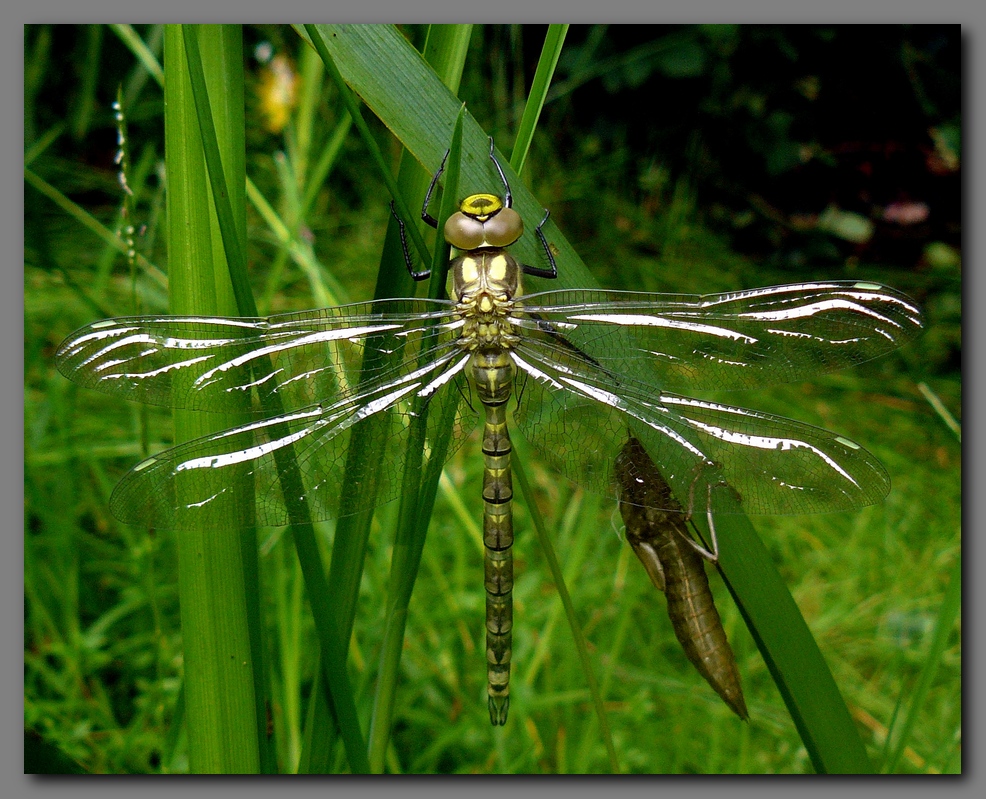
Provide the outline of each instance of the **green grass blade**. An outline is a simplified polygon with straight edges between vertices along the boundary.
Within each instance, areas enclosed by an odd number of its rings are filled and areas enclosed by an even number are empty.
[[[885,762],[882,770],[886,773],[894,773],[911,737],[920,712],[927,698],[947,647],[949,636],[961,612],[961,594],[962,562],[959,558],[953,565],[945,595],[935,624],[933,638],[919,676],[916,687],[910,692],[906,715],[898,730],[892,720],[887,736]],[[945,425],[955,436],[961,443],[961,427],[944,403],[926,383],[919,382],[918,389]]]
[[[367,546],[372,512],[344,516],[337,524],[330,571],[330,601],[336,612],[337,628],[346,641],[355,617],[355,604]],[[306,769],[321,770],[328,768],[334,730],[326,715],[327,707],[315,696],[308,717],[310,721],[306,730],[306,744],[302,761]],[[350,90],[342,82],[335,64],[323,44],[316,47],[329,73],[338,84],[351,118],[355,122],[385,181],[396,192],[395,201],[399,209],[403,206],[402,195],[385,165],[375,141],[369,133]],[[372,431],[369,426],[383,423],[382,419],[371,420],[354,437],[350,450],[347,474],[360,473],[359,462],[374,456],[363,444],[364,437],[372,438]],[[393,286],[402,286],[407,280],[393,279],[388,281],[386,265],[397,263],[394,235],[392,231],[388,236],[376,296],[395,295],[384,287],[389,283]],[[375,492],[375,486],[357,486],[348,478],[344,480],[342,507],[348,505],[347,495],[357,492]],[[413,239],[423,247],[423,241],[416,228],[410,230]],[[371,739],[375,736],[371,727]]]
[[[370,760],[375,772],[382,771],[391,730],[401,654],[404,645],[408,608],[419,568],[441,467],[444,462],[449,438],[436,444],[428,460],[428,483],[422,480],[422,465],[429,413],[438,411],[419,397],[413,418],[413,427],[409,443],[391,569],[391,590],[381,655],[370,740]],[[458,165],[461,158],[461,113],[452,138],[445,188],[438,217],[439,229],[454,210],[457,195]],[[435,292],[443,290],[448,264],[448,245],[436,248],[432,264],[433,275],[430,288]],[[450,435],[457,400],[447,403],[450,395],[446,394],[436,404],[452,414],[439,429],[443,434]],[[427,352],[430,346],[423,344],[421,352]]]
[[[337,608],[340,630],[351,630],[355,612],[355,603],[372,513],[344,517],[337,525],[330,575],[332,590],[333,606]],[[388,232],[375,297],[408,295],[408,279],[395,226],[392,222]],[[423,193],[415,188],[428,179],[416,169],[407,169],[402,165],[397,184],[397,206],[401,207],[400,197],[419,196]],[[349,104],[350,114],[355,120],[358,128],[364,128],[364,141],[371,152],[377,147],[368,136],[355,104]],[[357,459],[373,456],[354,439],[349,457]],[[318,740],[313,732],[312,747],[321,753],[331,751],[331,747]],[[315,718],[315,726],[324,726],[324,720],[318,717],[319,707],[317,703],[308,718]],[[328,58],[324,46],[320,50],[331,74],[336,71],[332,59]],[[385,182],[390,183],[389,171],[382,165],[382,158],[376,158]],[[451,58],[448,63],[461,65],[461,59]],[[343,86],[343,98],[351,96],[349,90]],[[393,76],[396,86],[401,77]],[[384,731],[389,736],[389,724]],[[413,113],[409,106],[405,113]],[[315,763],[313,756],[307,762]],[[418,219],[416,215],[405,219]]]
[[[716,495],[715,501],[723,503],[715,519],[719,549],[719,569],[756,643],[785,702],[817,772],[838,774],[872,773],[873,767],[843,699],[808,627],[789,590],[747,517],[740,513],[735,498]],[[692,518],[707,539],[708,529],[703,515],[697,514]]]
[[[620,767],[603,702],[603,695],[589,659],[588,646],[568,591],[558,559],[523,468],[523,458],[516,458],[513,469],[523,494],[543,551],[561,600],[586,682],[591,696],[612,772],[619,773]],[[567,31],[568,25],[550,25],[511,156],[510,166],[519,174],[522,170]]]
[[[344,48],[336,53],[334,49],[335,60],[341,72],[358,72],[368,79],[387,85],[386,76],[391,75],[390,87],[396,88],[397,94],[390,98],[394,103],[395,115],[399,117],[412,118],[421,112],[416,94],[406,93],[404,87],[407,75],[402,72],[404,58],[407,54],[408,46],[401,36],[392,43],[398,47],[395,60],[384,59],[376,63],[370,62],[365,66],[358,59],[359,46],[354,49]],[[391,233],[385,246],[384,268],[381,272],[377,296],[388,293],[384,287],[388,281],[393,285],[405,285],[409,282],[400,257],[387,257],[386,253],[400,253],[399,247],[394,246],[395,239]],[[433,146],[436,153],[433,166],[436,170],[445,150],[449,128],[441,126],[431,130],[433,135],[442,137]],[[478,166],[472,158],[471,151],[463,144],[463,152],[467,153],[462,170],[471,170],[475,173],[479,172]],[[443,96],[452,97],[445,85],[430,70],[424,69],[429,81],[436,82]],[[486,153],[488,146],[485,134],[467,116],[466,125],[471,124],[474,131],[483,140],[483,148],[480,152]],[[332,48],[339,42],[334,41],[331,31],[326,31],[322,39],[327,49]],[[487,188],[490,177],[484,177],[481,183],[473,179],[471,186]],[[421,58],[411,49],[411,63],[421,64]],[[360,26],[360,28],[371,33],[380,26]],[[488,173],[489,162],[487,158],[481,166],[483,173]],[[461,104],[453,98],[454,109],[456,113],[460,110]],[[378,740],[380,734],[371,729],[371,739]],[[333,571],[336,563],[336,553],[333,553]],[[416,190],[412,196],[421,196],[422,192]],[[342,531],[337,530],[337,542]],[[386,33],[388,29],[384,27],[380,31]],[[449,59],[449,63],[454,63],[457,59]],[[391,269],[389,274],[383,270]],[[364,96],[362,90],[359,95]]]
[[[181,614],[185,654],[186,712],[191,770],[198,773],[257,773],[261,768],[254,669],[261,666],[253,661],[247,604],[248,587],[242,561],[245,548],[238,528],[219,525],[214,529],[184,531],[178,538]],[[167,30],[165,60],[167,70],[165,123],[168,194],[171,311],[182,314],[237,314],[237,309],[222,252],[202,154],[202,140],[189,81],[183,31],[178,25]],[[230,427],[242,420],[235,414],[210,415],[175,412],[176,438],[181,441]],[[241,52],[239,33],[212,28],[202,31],[208,40],[205,50],[208,70],[223,77],[220,50]],[[227,118],[221,144],[227,151],[227,165],[234,169],[234,123]],[[241,485],[234,504],[252,508],[252,484]]]
[[[348,686],[346,667],[346,654],[355,616],[355,603],[365,558],[372,512],[347,515],[337,522],[328,582],[312,573],[319,583],[308,585],[314,612],[325,613],[327,623],[338,639],[338,646],[331,651],[323,650],[320,662],[326,670],[326,681],[331,695],[333,671]],[[337,732],[342,734],[353,771],[366,772],[370,769],[357,718],[347,712],[345,717],[339,714],[341,707],[336,697],[332,696],[334,707],[330,707],[323,696],[314,691],[306,718],[305,736],[299,770],[308,773],[318,773],[330,770]],[[349,451],[346,474],[356,473],[362,460],[372,456],[363,443],[384,420],[373,417],[355,432]],[[351,117],[367,142],[371,140],[355,99],[339,77],[332,60],[322,48],[317,54],[336,82]],[[343,480],[340,507],[346,507],[353,502],[353,498],[365,492],[372,494],[376,492],[376,485],[359,485],[348,477]],[[372,143],[369,148],[381,165],[382,156]],[[305,546],[311,557],[317,556],[317,548]],[[355,740],[359,740],[359,753],[354,750]]]
[[[324,679],[331,694],[353,770],[363,771],[365,764],[365,751],[352,692],[345,669],[345,647],[338,636],[334,616],[325,599],[327,592],[323,568],[307,509],[295,508],[292,514],[292,531],[309,594],[323,652]],[[220,228],[223,232],[223,243],[232,245],[227,249],[234,286],[241,315],[256,316],[256,311],[246,274],[244,250],[232,242],[236,240],[230,228],[235,226],[229,204],[221,199],[216,203]],[[186,35],[193,86],[198,85],[196,108],[204,132],[209,130],[211,114],[208,97],[203,85],[203,77],[195,67],[197,49],[191,36]],[[224,184],[218,150],[208,135],[203,135],[203,143],[215,197],[224,198],[235,188]],[[286,451],[277,461],[286,496],[301,496],[304,492],[290,486],[302,486],[300,472],[293,454]],[[274,416],[282,410],[273,404],[268,410]],[[239,195],[243,195],[246,186],[244,181],[239,184]],[[256,558],[256,543],[254,539],[253,557]],[[237,268],[243,271],[237,281]]]
[[[458,93],[474,26],[467,24],[453,24],[451,25],[430,25],[423,52],[425,60],[440,77],[443,84],[454,94]]]
[[[430,176],[437,170],[448,146],[461,102],[397,30],[388,25],[325,25],[314,26],[346,82],[402,143]],[[467,110],[463,126],[463,163],[460,184],[463,193],[486,191],[499,184],[499,178],[488,157],[489,136]],[[524,285],[531,291],[553,288],[592,287],[595,281],[577,254],[550,219],[543,230],[549,241],[558,248],[559,277],[554,282],[530,277]],[[502,156],[500,161],[512,189],[514,207],[525,220],[540,220],[543,215],[543,206],[526,187]],[[537,263],[543,256],[534,237],[525,236],[510,249],[523,263]]]
[[[164,73],[160,63],[135,30],[131,24],[111,24],[109,27],[128,48],[160,87],[164,85]]]
[[[78,61],[81,77],[79,91],[75,98],[74,107],[71,117],[70,129],[74,139],[81,140],[88,134],[96,108],[96,88],[99,75],[99,68],[103,33],[104,29],[102,25],[86,25],[86,52],[80,54]]]
[[[91,232],[107,246],[127,256],[127,245],[116,233],[108,228],[84,209],[27,167],[24,172],[25,180],[30,186],[49,199],[82,226]],[[138,252],[136,262],[142,273],[146,275],[159,286],[166,286],[168,281],[163,272]],[[100,302],[94,298],[88,298],[95,308],[101,308]],[[71,280],[70,276],[66,275],[67,279]]]
[[[934,634],[917,681],[907,704],[907,714],[898,731],[892,728],[888,736],[888,743],[893,742],[883,770],[887,773],[895,773],[930,691],[939,666],[948,645],[948,640],[961,613],[962,597],[961,587],[962,581],[962,560],[957,558],[953,566],[948,585],[935,625]]]
[[[323,94],[325,70],[320,58],[311,48],[299,42],[299,58],[298,75],[301,83],[299,100],[295,112],[289,119],[286,140],[288,154],[299,178],[304,178],[310,174],[310,166],[319,127],[320,107],[323,102]],[[348,129],[349,121],[344,117],[336,126]],[[296,189],[302,189],[306,182],[312,187],[310,182],[299,179]]]
[[[266,223],[269,230],[281,247],[289,253],[291,259],[308,279],[311,291],[316,307],[327,307],[345,302],[345,289],[331,274],[323,270],[310,243],[303,240],[297,233],[297,226],[292,230],[275,210],[252,181],[247,180],[247,195],[251,203]]]
[[[603,702],[603,698],[588,653],[588,645],[565,582],[563,574],[542,517],[537,509],[536,499],[527,479],[522,463],[523,458],[515,458],[512,464],[512,469],[523,494],[543,552],[561,599],[586,681],[593,700],[600,731],[606,748],[612,773],[620,773],[620,767]]]
[[[521,458],[517,458],[513,468],[523,494],[543,551],[561,600],[586,682],[591,696],[612,772],[619,773],[620,768],[603,702],[603,696],[589,658],[587,643],[570,597],[558,559],[524,472]],[[525,163],[534,132],[567,31],[568,25],[550,25],[511,156],[511,167],[520,175]]]
[[[336,85],[354,123],[396,205],[397,212],[404,220],[413,218],[398,187],[397,181],[390,170],[376,141],[363,119],[356,97],[346,84],[324,39],[315,25],[305,25],[310,39]],[[418,253],[423,257],[428,250],[426,244],[415,226],[409,226],[407,230]]]
[[[327,141],[311,174],[305,194],[302,209],[302,214],[307,214],[314,202],[318,192],[336,161],[341,150],[343,143],[350,131],[353,121],[347,116],[338,123],[332,135]]]
[[[918,389],[951,432],[953,432],[960,444],[962,439],[961,432],[961,427],[957,421],[942,401],[925,382],[918,382]]]
[[[511,154],[511,166],[519,175],[522,171],[531,143],[564,42],[569,25],[554,24],[549,26],[529,95]]]
[[[440,208],[437,218],[438,231],[443,230],[445,222],[458,210],[459,196],[458,189],[461,171],[462,145],[462,124],[465,113],[465,106],[463,105],[457,118],[449,151],[449,162],[444,178]],[[451,260],[451,246],[440,238],[434,248],[430,270],[431,276],[429,283],[429,297],[433,299],[447,299],[446,287]]]
[[[227,150],[225,163],[219,145],[221,133],[216,126],[216,118],[229,117],[231,110],[226,108],[228,98],[234,98],[229,104],[242,109],[242,66],[240,70],[240,83],[239,104],[234,103],[238,93],[223,90],[223,86],[215,85],[210,98],[198,42],[197,28],[183,25],[184,43],[193,100],[201,134],[201,140],[218,221],[218,227],[240,316],[257,316],[257,310],[248,278],[245,249],[246,233],[245,204],[245,162],[230,164],[228,159],[237,157],[231,150]],[[242,124],[238,130],[241,139],[243,128]],[[227,169],[232,179],[226,180]],[[239,213],[234,213],[234,202]],[[239,161],[243,161],[245,156],[240,156]],[[216,116],[212,112],[215,104]]]
[[[182,29],[189,78],[224,256],[239,316],[257,316],[246,264],[245,133],[242,52],[242,31],[236,26],[194,28],[186,25]],[[261,604],[256,527],[252,524],[241,533],[242,561],[246,590],[247,612],[253,667],[255,698],[254,706],[262,772],[275,773],[276,765],[266,726],[267,708],[270,702],[268,671]],[[210,69],[208,82],[199,45],[200,36],[209,47]],[[241,489],[243,500],[251,507],[252,482]]]
[[[321,647],[320,663],[325,690],[332,700],[333,706],[327,709],[332,711],[339,727],[351,769],[355,773],[369,773],[369,765],[352,689],[347,673],[345,640],[338,627],[338,613],[330,601],[331,594],[311,525],[293,524],[295,543],[302,568]]]

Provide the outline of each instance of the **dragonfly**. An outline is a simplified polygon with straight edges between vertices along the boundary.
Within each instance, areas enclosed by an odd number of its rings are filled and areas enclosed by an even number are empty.
[[[232,397],[249,404],[250,422],[167,449],[136,464],[114,489],[109,508],[123,523],[176,530],[224,525],[286,526],[301,509],[312,520],[332,519],[372,509],[399,496],[414,430],[424,425],[426,449],[445,436],[450,455],[482,420],[483,484],[488,704],[492,724],[507,722],[512,641],[513,536],[510,429],[518,429],[548,465],[583,487],[621,500],[618,457],[630,438],[640,441],[672,492],[658,503],[683,511],[673,496],[704,496],[715,485],[726,484],[742,498],[742,511],[755,514],[796,514],[853,509],[882,500],[891,488],[888,475],[875,456],[840,435],[778,416],[688,397],[675,391],[750,389],[772,382],[802,380],[886,354],[912,338],[921,328],[920,310],[905,294],[875,283],[847,281],[805,283],[699,296],[574,288],[525,294],[523,276],[556,277],[557,265],[542,230],[548,213],[534,229],[548,267],[521,264],[507,251],[525,232],[491,142],[489,151],[504,191],[466,196],[444,227],[445,238],[458,254],[450,265],[450,299],[392,299],[256,318],[144,315],[98,321],[75,332],[59,346],[55,362],[63,375],[85,387],[132,401],[198,411],[227,412]],[[216,513],[240,481],[252,480],[254,501],[248,513]],[[426,209],[441,168],[426,195],[421,217],[435,226]],[[429,274],[415,271],[405,249],[409,272],[418,280]],[[353,448],[374,457],[351,457]],[[342,492],[344,484],[368,489]]]

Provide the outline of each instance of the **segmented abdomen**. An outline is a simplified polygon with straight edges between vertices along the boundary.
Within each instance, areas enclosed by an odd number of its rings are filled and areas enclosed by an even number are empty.
[[[489,709],[491,722],[498,727],[506,722],[509,706],[509,684],[512,643],[513,536],[511,503],[513,494],[510,467],[511,444],[507,427],[505,409],[512,389],[513,373],[512,363],[505,351],[478,351],[473,358],[471,374],[479,398],[486,410],[483,438],[484,472],[483,488],[484,512],[483,532],[485,552],[486,627]]]
[[[688,535],[685,516],[667,484],[638,440],[631,438],[617,457],[616,472],[620,485],[620,508],[626,528],[627,539],[658,589],[666,593],[668,614],[677,638],[689,659],[699,672],[734,712],[745,720],[748,716],[735,659],[716,609],[705,571],[704,558],[685,539]]]

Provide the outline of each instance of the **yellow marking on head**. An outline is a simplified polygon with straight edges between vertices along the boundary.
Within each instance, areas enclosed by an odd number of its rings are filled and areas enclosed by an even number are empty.
[[[487,217],[498,212],[504,207],[502,198],[492,194],[482,193],[468,196],[461,202],[459,211],[469,216],[479,218]]]

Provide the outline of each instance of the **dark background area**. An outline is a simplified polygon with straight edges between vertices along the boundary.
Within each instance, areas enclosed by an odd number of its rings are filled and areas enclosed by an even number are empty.
[[[734,228],[734,245],[747,254],[771,258],[794,270],[806,262],[851,255],[911,268],[918,265],[923,244],[936,239],[959,247],[960,221],[960,42],[958,26],[875,26],[694,26],[654,29],[649,26],[611,26],[594,48],[593,31],[576,25],[568,36],[556,102],[564,111],[549,107],[552,123],[575,134],[558,142],[564,160],[574,169],[580,156],[578,146],[588,138],[602,151],[626,153],[623,177],[644,176],[656,156],[675,179],[683,174],[693,181],[707,218]],[[812,243],[809,218],[833,204],[874,221],[874,236],[856,246]],[[914,209],[907,225],[885,212],[894,203],[926,204],[927,216]],[[577,86],[580,60],[588,60],[601,75]],[[634,199],[644,204],[649,198],[647,181],[638,180]]]

